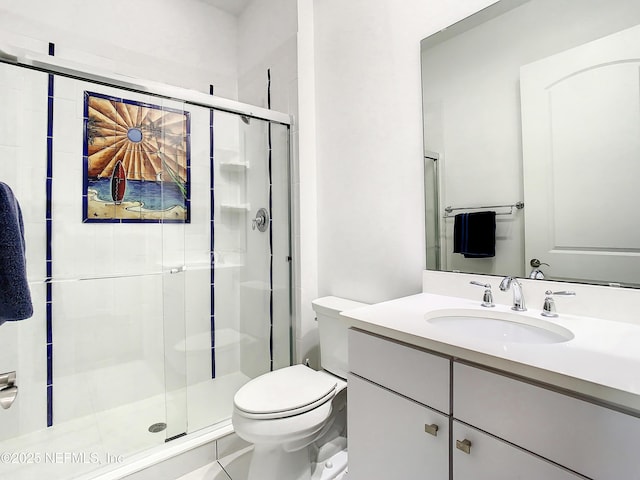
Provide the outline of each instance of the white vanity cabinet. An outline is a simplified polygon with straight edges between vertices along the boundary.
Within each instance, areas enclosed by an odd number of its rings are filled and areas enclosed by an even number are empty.
[[[349,360],[351,373],[348,379],[349,480],[387,480],[392,479],[421,480],[449,480],[449,397],[450,361],[446,358],[358,331],[349,330]]]
[[[640,418],[590,401],[571,392],[548,388],[538,383],[461,360],[416,348],[394,340],[353,329],[349,331],[348,427],[349,447],[349,475],[351,480],[387,480],[391,478],[406,480],[514,480],[574,480],[581,479],[606,480],[640,480]]]
[[[423,405],[354,375],[348,377],[348,406],[349,480],[402,479],[449,480],[449,418]]]
[[[454,418],[543,457],[589,478],[597,480],[640,479],[640,456],[637,451],[640,444],[640,419],[596,404],[483,369],[472,366],[454,362],[453,379],[453,414]],[[454,435],[453,443],[463,439]],[[453,479],[474,478],[480,477],[457,477]],[[454,455],[454,474],[457,468]]]

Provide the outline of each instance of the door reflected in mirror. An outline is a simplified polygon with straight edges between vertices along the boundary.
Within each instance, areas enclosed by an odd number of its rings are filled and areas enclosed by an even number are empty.
[[[634,185],[640,171],[640,2],[633,0],[504,0],[422,41],[422,72],[425,155],[425,180],[427,268],[445,270],[640,287],[640,231],[635,210],[640,203],[640,190]],[[461,231],[455,231],[455,215],[483,211],[485,206],[497,212],[495,226],[495,257],[471,258],[453,251]],[[524,202],[524,209],[508,209],[508,205]],[[427,167],[435,155],[438,168]]]

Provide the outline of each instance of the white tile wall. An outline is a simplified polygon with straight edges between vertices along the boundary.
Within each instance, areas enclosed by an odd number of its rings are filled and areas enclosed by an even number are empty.
[[[54,399],[54,421],[58,423],[154,396],[163,392],[165,382],[163,340],[163,314],[162,277],[153,275],[147,276],[116,278],[55,283],[53,291]]]
[[[18,399],[10,409],[2,412],[2,427],[0,431],[0,440],[22,435],[40,428],[46,423],[46,393],[46,350],[44,342],[45,334],[44,289],[44,284],[31,284],[31,293],[34,300],[34,315],[29,319],[18,322],[8,322],[3,324],[0,339],[0,362],[2,372],[16,371],[19,394]]]

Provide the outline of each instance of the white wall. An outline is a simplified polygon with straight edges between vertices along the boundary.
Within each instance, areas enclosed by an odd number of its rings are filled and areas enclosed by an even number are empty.
[[[296,61],[294,48],[293,57],[286,59],[281,57],[291,55],[291,51],[284,52],[279,49],[295,40],[297,29],[297,13],[296,0],[270,0],[269,2],[257,1],[251,2],[238,18],[238,77],[242,78],[262,67],[273,68],[273,64],[286,62],[295,69]],[[273,109],[286,112],[287,110],[277,108],[272,104]]]
[[[420,40],[446,26],[490,4],[491,0],[409,0],[401,2],[390,0],[316,0],[314,4],[315,26],[315,65],[318,185],[318,248],[319,295],[331,294],[366,302],[375,302],[418,292],[425,262],[422,151],[422,120],[420,74]]]
[[[0,0],[0,46],[18,47],[46,54],[49,42],[56,43],[56,56],[130,76],[162,82],[208,93],[210,83],[215,85],[217,95],[236,99],[237,60],[236,17],[198,0],[137,0],[133,2],[125,0],[114,0],[108,3],[79,0],[52,1],[44,0]]]
[[[297,358],[299,362],[309,359],[314,366],[319,365],[319,340],[311,302],[318,297],[318,270],[317,175],[316,146],[316,104],[314,26],[314,0],[298,0],[298,117],[295,118],[291,137],[294,148],[298,153],[298,161],[294,163],[294,180],[293,189],[296,200],[293,211],[294,225],[294,240],[296,311],[296,346]]]

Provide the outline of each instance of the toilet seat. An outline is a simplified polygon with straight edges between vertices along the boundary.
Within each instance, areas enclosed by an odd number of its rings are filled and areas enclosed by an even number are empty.
[[[255,419],[279,419],[301,414],[314,409],[331,399],[335,394],[337,383],[336,379],[318,372],[303,365],[295,365],[265,374],[252,380],[239,389],[234,398],[234,403],[237,413],[246,418]]]

